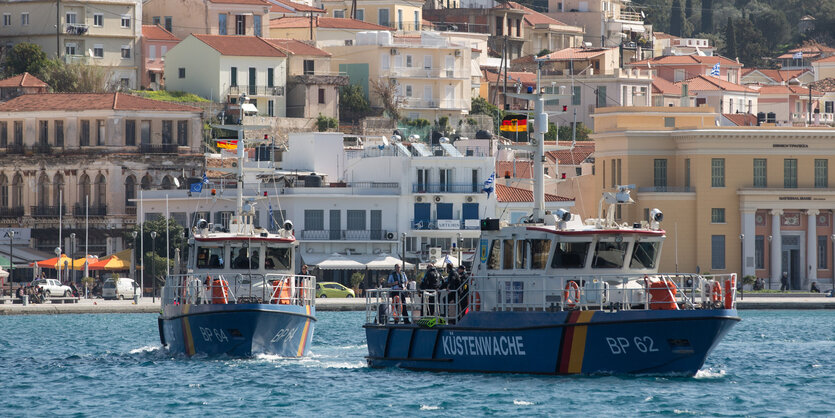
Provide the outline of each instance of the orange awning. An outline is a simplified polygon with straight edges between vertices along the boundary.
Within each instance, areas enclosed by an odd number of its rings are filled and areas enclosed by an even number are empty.
[[[100,261],[99,260],[98,256],[88,255],[85,259],[84,257],[77,259],[73,260],[72,265],[72,269],[75,270],[80,271],[84,270],[84,264],[86,259],[89,267],[93,263]]]
[[[31,267],[38,267],[45,268],[56,269],[56,264],[62,268],[66,265],[64,264],[69,265],[73,264],[73,260],[69,257],[64,254],[62,254],[60,258],[56,257],[44,260],[31,263],[30,264]]]
[[[99,270],[118,271],[129,270],[130,266],[131,248],[111,255],[89,265],[89,270]]]

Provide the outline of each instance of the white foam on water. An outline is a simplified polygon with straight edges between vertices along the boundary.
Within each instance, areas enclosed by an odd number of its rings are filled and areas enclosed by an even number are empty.
[[[514,405],[521,406],[527,406],[534,405],[534,402],[519,400],[514,399],[513,401]]]
[[[644,402],[651,402],[654,398],[654,397],[650,395],[651,396],[647,396],[644,400]]]
[[[442,408],[439,406],[425,405],[421,405],[420,408],[421,411],[428,411],[435,410],[439,410]]]
[[[163,347],[160,346],[148,345],[129,351],[130,354],[137,354],[154,352],[159,350]]]
[[[699,370],[694,377],[697,379],[715,379],[724,378],[726,374],[725,370],[714,371],[710,370]]]
[[[685,409],[685,410],[674,409],[673,412],[674,414],[681,415],[696,415],[696,413]]]

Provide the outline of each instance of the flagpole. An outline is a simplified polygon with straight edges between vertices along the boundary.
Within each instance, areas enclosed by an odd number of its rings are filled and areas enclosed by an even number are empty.
[[[169,233],[169,213],[168,194],[166,194],[166,276],[170,275],[170,254]]]
[[[140,266],[141,270],[140,279],[141,294],[144,296],[144,233],[144,220],[143,197],[143,192],[144,191],[140,190],[140,208],[138,218],[141,217],[142,221],[140,224]]]

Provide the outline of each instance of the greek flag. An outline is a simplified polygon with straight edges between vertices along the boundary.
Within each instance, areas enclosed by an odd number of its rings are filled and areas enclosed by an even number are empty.
[[[444,259],[442,265],[443,263],[443,267],[446,268],[447,264],[451,264],[449,257],[449,254],[447,254]]]
[[[710,73],[711,76],[716,76],[716,77],[720,76],[720,63],[717,62],[713,67]]]
[[[209,184],[209,181],[207,176],[206,173],[203,173],[202,178],[202,182],[205,184]]]
[[[793,59],[801,59],[803,58],[803,54],[802,51],[799,51],[793,54]]]
[[[494,171],[486,181],[484,181],[483,192],[487,193],[489,199],[490,194],[494,191],[495,173]]]

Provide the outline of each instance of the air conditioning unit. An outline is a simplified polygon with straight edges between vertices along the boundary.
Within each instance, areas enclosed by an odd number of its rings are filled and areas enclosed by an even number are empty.
[[[393,55],[397,55],[398,53],[399,52],[395,49],[393,48],[390,50],[390,54]]]
[[[415,201],[419,203],[423,201],[423,197],[421,196],[416,196],[415,199]]]
[[[434,259],[436,260],[440,259],[442,255],[440,247],[430,247],[429,250],[429,255],[430,259]]]
[[[434,200],[437,204],[438,203],[442,201],[442,196],[438,195],[434,196]]]
[[[466,200],[468,203],[472,203],[474,199],[473,196],[467,196]]]
[[[394,240],[396,236],[396,234],[392,232],[386,232],[385,237],[388,240]]]
[[[455,55],[456,57],[460,57],[461,55],[461,50],[455,50],[454,56]]]

